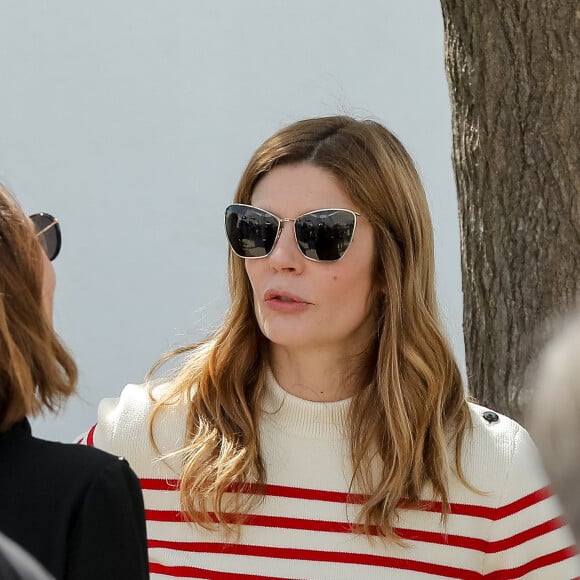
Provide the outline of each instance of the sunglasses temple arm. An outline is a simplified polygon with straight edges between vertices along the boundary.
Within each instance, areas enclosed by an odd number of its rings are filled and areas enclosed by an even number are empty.
[[[40,236],[53,227],[58,223],[58,220],[56,218],[55,220],[38,232],[36,233],[38,234],[35,235]]]

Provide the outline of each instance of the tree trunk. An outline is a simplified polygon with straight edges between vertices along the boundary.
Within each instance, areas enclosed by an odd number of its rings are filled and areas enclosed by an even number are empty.
[[[526,400],[527,376],[555,318],[576,305],[580,286],[580,98],[580,5],[577,0],[441,0],[445,25],[447,71],[453,112],[453,155],[460,214],[466,362],[470,392],[482,403],[521,421]]]

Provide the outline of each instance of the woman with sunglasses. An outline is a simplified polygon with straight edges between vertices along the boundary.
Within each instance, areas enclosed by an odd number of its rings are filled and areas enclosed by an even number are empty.
[[[56,411],[66,399],[75,392],[77,368],[52,328],[52,311],[55,277],[51,262],[59,253],[61,242],[60,226],[56,219],[44,213],[27,217],[9,193],[0,186],[0,532],[31,554],[57,580],[146,579],[148,575],[143,499],[138,480],[126,461],[98,450],[41,440],[32,436],[28,417],[47,411]]]
[[[127,386],[119,399],[102,401],[97,425],[85,436],[88,443],[125,456],[141,478],[147,513],[152,578],[286,579],[421,578],[544,578],[569,580],[580,573],[570,532],[561,522],[558,503],[552,496],[527,432],[507,418],[468,402],[457,366],[441,328],[435,296],[432,229],[426,199],[413,162],[399,141],[380,124],[340,116],[300,121],[272,136],[255,152],[241,178],[234,203],[225,210],[225,230],[230,245],[229,274],[231,306],[221,327],[207,340],[171,353],[188,357],[170,381]]]

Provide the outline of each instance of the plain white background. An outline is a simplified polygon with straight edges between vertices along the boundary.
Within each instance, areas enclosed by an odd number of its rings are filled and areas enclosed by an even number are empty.
[[[435,229],[438,291],[443,317],[460,365],[464,364],[458,219],[451,154],[450,108],[444,68],[443,25],[439,2],[387,0],[343,1],[311,0],[279,1],[106,0],[99,2],[2,0],[0,12],[0,179],[16,196],[28,213],[45,210],[59,217],[63,231],[63,251],[55,263],[58,281],[55,308],[55,327],[76,358],[81,372],[79,394],[58,417],[35,420],[32,428],[39,436],[68,441],[94,424],[99,399],[117,395],[125,383],[141,381],[151,364],[167,349],[202,338],[218,323],[227,303],[225,272],[227,248],[221,218],[244,166],[258,144],[282,126],[301,118],[339,113],[376,118],[395,132],[414,156],[426,186]]]

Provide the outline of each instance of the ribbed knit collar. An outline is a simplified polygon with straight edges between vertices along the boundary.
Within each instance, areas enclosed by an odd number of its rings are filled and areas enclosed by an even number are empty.
[[[345,427],[352,398],[334,402],[314,402],[299,398],[287,392],[279,385],[270,370],[268,375],[266,392],[263,401],[263,420],[266,424],[272,422],[277,430],[282,430],[297,436],[309,439],[344,439]]]

